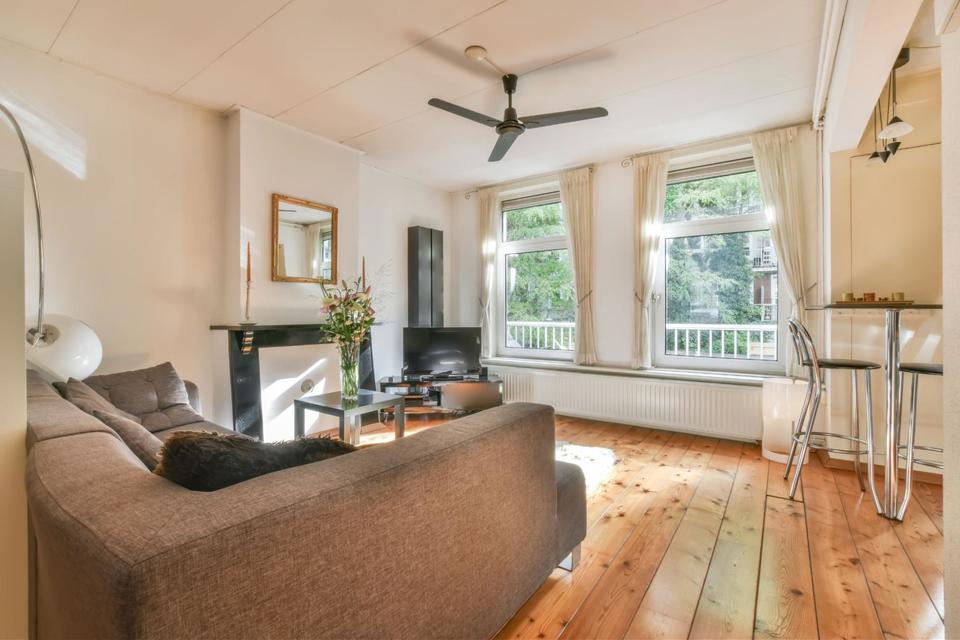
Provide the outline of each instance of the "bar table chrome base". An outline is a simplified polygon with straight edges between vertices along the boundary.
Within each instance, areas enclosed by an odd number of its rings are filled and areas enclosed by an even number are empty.
[[[885,517],[896,520],[899,506],[897,499],[898,490],[900,413],[899,373],[900,355],[900,308],[885,308],[885,370],[884,374],[886,406],[885,419],[885,460],[883,497],[878,496],[874,480],[871,477],[870,488],[877,511]]]
[[[836,310],[883,309],[885,313],[885,369],[884,373],[886,406],[885,419],[884,485],[882,493],[878,490],[874,475],[869,473],[868,484],[877,513],[892,520],[902,520],[902,516],[898,517],[901,506],[898,499],[899,463],[900,407],[899,371],[900,361],[900,316],[902,310],[931,310],[942,309],[942,304],[896,304],[878,302],[874,303],[836,303],[821,305],[809,305],[806,310]]]

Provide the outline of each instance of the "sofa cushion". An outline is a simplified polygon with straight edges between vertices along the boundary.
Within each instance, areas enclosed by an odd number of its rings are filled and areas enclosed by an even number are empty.
[[[355,447],[342,441],[324,437],[273,443],[263,443],[244,437],[203,432],[185,431],[173,434],[164,441],[159,465],[154,469],[155,473],[191,490],[200,491],[213,491],[272,472],[323,460],[355,451]]]
[[[149,368],[113,374],[95,376],[85,379],[86,384],[119,408],[138,417],[145,428],[152,432],[168,429],[174,427],[203,421],[203,417],[191,407],[187,390],[183,380],[179,376],[170,362]]]
[[[225,435],[231,435],[250,439],[249,436],[244,435],[233,430],[208,421],[201,421],[203,422],[192,423],[154,432],[154,435],[158,437],[163,442],[175,433],[190,432],[210,432]]]
[[[129,420],[140,423],[140,418],[114,405],[102,395],[80,380],[71,378],[66,382],[54,382],[53,384],[63,397],[88,414],[93,415],[98,411],[119,415]]]
[[[27,445],[30,450],[37,442],[85,433],[98,432],[107,433],[116,438],[116,434],[91,414],[87,414],[56,391],[52,385],[34,370],[27,370]]]
[[[139,423],[120,415],[96,410],[94,415],[117,433],[130,450],[140,459],[149,470],[154,471],[159,461],[158,456],[162,447],[162,441]]]

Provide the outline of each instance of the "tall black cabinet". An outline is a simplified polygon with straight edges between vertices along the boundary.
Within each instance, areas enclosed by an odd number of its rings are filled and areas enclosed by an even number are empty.
[[[416,226],[408,228],[408,327],[442,327],[444,323],[443,316],[443,232],[437,229]]]

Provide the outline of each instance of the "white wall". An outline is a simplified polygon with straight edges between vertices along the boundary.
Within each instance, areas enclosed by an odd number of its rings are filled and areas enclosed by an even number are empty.
[[[453,229],[451,210],[451,194],[428,187],[366,165],[360,165],[359,188],[361,231],[359,241],[359,254],[365,256],[368,282],[373,284],[378,298],[378,325],[372,329],[375,370],[378,377],[400,374],[402,365],[402,328],[407,325],[407,227],[422,226],[442,230],[444,234],[444,315],[446,326],[457,326],[460,316],[455,311],[455,300],[459,295],[453,276],[459,264],[458,245]]]
[[[445,261],[450,267],[454,276],[452,289],[446,297],[450,301],[452,317],[447,324],[463,326],[481,326],[479,299],[480,279],[479,228],[479,212],[477,198],[473,194],[468,200],[463,192],[457,192],[450,195],[452,216],[452,238],[447,239],[446,244],[451,249],[447,251],[449,258]]]
[[[338,207],[338,275],[340,280],[359,277],[362,257],[366,257],[366,273],[381,301],[380,323],[372,332],[376,376],[400,373],[402,350],[402,328],[406,323],[406,227],[416,224],[442,229],[451,237],[450,195],[361,164],[361,155],[356,151],[242,108],[230,114],[228,126],[228,160],[227,199],[235,204],[239,232],[232,235],[226,258],[228,296],[223,322],[235,322],[242,317],[246,245],[250,240],[252,253],[251,319],[260,323],[318,323],[321,286],[314,284],[271,281],[272,221],[271,195],[276,192]],[[292,400],[301,395],[300,384],[308,379],[316,385],[314,392],[339,390],[338,360],[328,347],[265,350],[261,355],[261,381],[267,437],[282,438],[292,434]],[[213,419],[226,425],[231,422],[225,340],[221,334],[213,340],[214,360],[223,374],[216,377]],[[307,431],[331,426],[331,421],[322,419],[308,425]],[[450,292],[452,266],[445,262],[445,289]],[[445,312],[453,309],[447,295]]]
[[[341,279],[359,276],[358,238],[360,229],[359,212],[359,184],[360,154],[356,151],[248,110],[240,108],[229,117],[239,123],[229,131],[240,138],[233,143],[239,154],[239,182],[231,182],[227,189],[237,191],[241,230],[238,244],[230,247],[231,276],[238,290],[243,291],[245,276],[245,253],[247,240],[251,242],[253,267],[251,303],[251,318],[259,323],[308,323],[318,321],[320,285],[305,283],[273,282],[271,278],[272,251],[272,193],[278,193],[338,207],[338,274]],[[241,318],[242,296],[238,300],[235,320]]]
[[[949,550],[960,548],[960,428],[960,315],[960,251],[955,250],[960,244],[960,30],[943,35],[941,39],[942,79],[942,205],[944,259],[943,263],[944,303],[944,422],[945,428],[944,439],[946,465],[944,483],[944,549]],[[948,552],[944,554],[945,573],[946,637],[960,637],[960,555]]]
[[[907,298],[922,302],[942,302],[943,296],[941,237],[940,155],[941,123],[939,72],[934,72],[900,79],[898,83],[898,113],[916,129],[904,139],[897,155],[881,166],[866,166],[866,158],[874,149],[871,119],[857,149],[833,154],[830,159],[831,187],[830,227],[831,231],[830,299],[839,299],[842,293],[871,291],[886,297],[893,291],[904,291]],[[829,355],[884,362],[884,320],[883,311],[834,312],[830,316]],[[901,320],[902,357],[905,361],[942,362],[942,314],[935,311],[904,311]],[[921,380],[917,438],[926,445],[939,446],[943,437],[941,379],[928,376]],[[850,391],[848,375],[831,379],[830,430],[847,434],[850,422]],[[874,416],[875,434],[882,437],[885,404],[882,374],[874,375]]]
[[[0,170],[0,301],[0,369],[0,437],[0,526],[0,565],[3,576],[3,596],[0,600],[0,638],[25,638],[27,634],[28,585],[27,572],[27,517],[24,485],[26,409],[23,330],[24,304],[24,254],[22,206],[24,190],[24,177],[22,173]]]
[[[71,315],[91,324],[103,342],[104,358],[100,373],[136,368],[171,360],[182,375],[199,382],[205,403],[211,400],[212,367],[208,356],[209,324],[220,314],[224,226],[224,122],[218,115],[162,97],[0,40],[0,99],[14,107],[33,149],[44,208],[47,257],[47,312]],[[23,159],[12,131],[0,127],[0,168],[23,171]],[[35,313],[36,280],[33,222],[28,218],[26,289],[28,313]]]

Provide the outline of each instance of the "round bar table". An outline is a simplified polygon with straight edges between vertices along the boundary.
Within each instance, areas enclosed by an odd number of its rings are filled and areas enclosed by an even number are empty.
[[[885,414],[885,436],[884,485],[883,496],[878,495],[873,477],[869,478],[869,484],[874,502],[882,516],[897,520],[898,502],[898,479],[899,465],[897,437],[899,433],[900,409],[899,401],[900,395],[898,370],[900,363],[900,313],[905,310],[942,310],[942,303],[902,303],[880,302],[847,303],[837,302],[827,304],[806,306],[807,311],[836,310],[885,310],[885,351],[884,372],[886,407]]]

